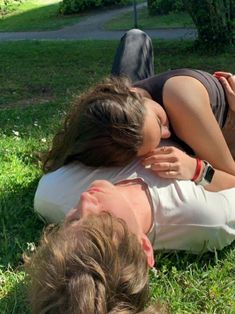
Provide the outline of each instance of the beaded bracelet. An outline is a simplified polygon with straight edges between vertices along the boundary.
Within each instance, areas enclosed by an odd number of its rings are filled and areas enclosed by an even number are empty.
[[[196,158],[196,163],[197,161],[195,172],[193,178],[190,180],[193,181],[197,180],[200,174],[202,166],[202,160],[198,158]]]

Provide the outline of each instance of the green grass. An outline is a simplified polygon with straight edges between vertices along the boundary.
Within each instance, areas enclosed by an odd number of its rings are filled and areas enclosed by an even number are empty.
[[[22,253],[38,241],[43,225],[33,212],[33,197],[41,174],[37,156],[39,151],[45,150],[53,135],[60,124],[65,112],[69,107],[68,102],[75,93],[79,93],[104,76],[109,74],[112,59],[117,43],[113,41],[52,42],[48,41],[40,42],[6,42],[0,44],[0,78],[1,84],[0,123],[0,314],[26,314],[30,313],[26,303],[25,274],[22,268]],[[172,309],[172,313],[234,313],[235,279],[235,250],[234,245],[217,254],[207,254],[200,257],[191,256],[184,253],[156,254],[158,273],[151,275],[152,300],[159,298],[166,301]],[[200,55],[191,48],[191,42],[180,42],[154,41],[154,46],[156,50],[156,70],[159,72],[177,67],[195,67],[213,72],[214,70],[225,69],[233,73],[235,72],[234,57],[235,49],[214,56]]]
[[[16,4],[12,6],[10,11],[6,14],[0,14],[0,32],[37,31],[55,30],[60,29],[68,25],[78,23],[91,12],[86,12],[79,14],[67,15],[63,15],[59,14],[59,6],[62,0],[26,0],[19,5]],[[121,6],[111,6],[104,9],[106,10],[115,9]],[[105,10],[102,8],[97,8],[92,11],[96,13]],[[137,0],[137,2],[143,2],[143,0]],[[133,2],[130,0],[130,4]]]
[[[143,8],[138,11],[137,17],[138,21],[138,28],[143,29],[169,28],[192,27],[194,27],[191,17],[186,13],[171,13],[167,15],[151,16],[148,15],[147,8]],[[119,16],[105,23],[104,28],[107,30],[125,30],[129,29],[133,27],[133,12],[129,12]]]
[[[58,14],[59,4],[62,0],[27,0],[17,7],[17,9],[4,16],[0,17],[0,31],[4,32],[9,31],[28,31],[51,30],[58,29],[62,28],[67,25],[78,23],[81,19],[81,17],[77,15],[67,16],[63,16]]]

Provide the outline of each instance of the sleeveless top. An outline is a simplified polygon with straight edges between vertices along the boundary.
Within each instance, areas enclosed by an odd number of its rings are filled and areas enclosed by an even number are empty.
[[[201,82],[206,89],[208,93],[212,110],[217,121],[221,128],[223,127],[227,116],[228,106],[227,100],[222,86],[220,82],[214,77],[210,74],[206,72],[200,70],[196,70],[184,68],[185,69],[177,69],[168,71],[137,82],[133,85],[136,87],[139,87],[148,91],[152,98],[157,102],[164,108],[163,97],[163,89],[166,82],[169,79],[176,76],[189,76],[194,78]]]

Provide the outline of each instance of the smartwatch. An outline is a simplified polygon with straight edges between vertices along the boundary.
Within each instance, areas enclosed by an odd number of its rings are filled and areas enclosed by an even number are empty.
[[[200,179],[197,183],[199,185],[205,186],[211,183],[212,180],[215,172],[214,168],[206,161],[204,160],[202,161],[205,163],[205,167],[203,171],[202,175]]]

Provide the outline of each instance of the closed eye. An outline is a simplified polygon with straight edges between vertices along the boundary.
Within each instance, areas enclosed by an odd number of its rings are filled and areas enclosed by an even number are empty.
[[[162,133],[162,124],[159,118],[157,117],[159,116],[156,116],[157,122],[159,126],[160,130],[161,135]]]

